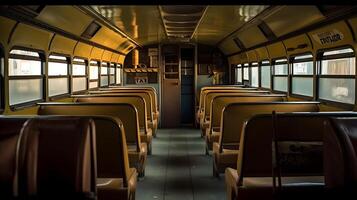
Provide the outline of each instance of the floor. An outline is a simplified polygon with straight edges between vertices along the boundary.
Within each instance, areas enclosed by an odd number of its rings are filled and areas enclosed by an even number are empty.
[[[220,178],[214,178],[212,175],[212,156],[205,156],[205,142],[200,136],[200,129],[193,129],[183,128],[181,129],[160,129],[157,133],[157,137],[153,139],[152,154],[148,158],[146,168],[145,177],[137,182],[136,200],[150,200],[154,199],[163,200],[198,200],[202,199],[207,200],[226,200],[224,174],[221,174]]]

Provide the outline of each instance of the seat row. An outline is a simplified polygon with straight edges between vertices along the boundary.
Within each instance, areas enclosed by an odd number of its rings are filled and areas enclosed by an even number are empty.
[[[144,88],[110,88],[97,91],[92,91],[85,95],[77,95],[72,97],[73,102],[55,102],[39,103],[38,116],[32,116],[32,118],[37,118],[53,116],[69,116],[81,118],[90,118],[94,121],[96,133],[96,142],[95,146],[98,164],[97,168],[98,174],[96,181],[98,192],[98,197],[107,198],[114,196],[124,196],[119,199],[135,199],[135,193],[137,174],[140,176],[145,176],[145,166],[148,152],[151,152],[151,145],[152,137],[156,135],[157,124],[159,115],[157,103],[157,95],[155,89],[150,87]],[[57,128],[59,125],[52,128]]]

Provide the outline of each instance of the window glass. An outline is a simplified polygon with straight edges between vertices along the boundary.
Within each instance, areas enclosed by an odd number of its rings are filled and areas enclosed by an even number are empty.
[[[90,80],[94,80],[98,79],[98,66],[90,66]]]
[[[108,86],[108,76],[101,76],[100,85],[101,86]]]
[[[114,75],[110,75],[110,81],[109,79],[110,83],[111,84],[115,84],[115,76]]]
[[[53,76],[68,75],[68,65],[67,63],[63,63],[53,62],[49,61],[51,62],[48,62],[48,74],[49,76]]]
[[[92,82],[89,83],[89,88],[97,88],[98,86],[98,82],[96,81]]]
[[[9,61],[9,76],[26,76],[41,75],[42,73],[42,65],[41,61],[33,60],[18,59],[10,58]]]
[[[84,65],[77,64],[73,64],[72,69],[72,75],[78,76],[79,75],[86,75],[86,66]]]
[[[353,49],[349,48],[345,49],[342,49],[329,51],[325,51],[323,54],[323,56],[327,56],[336,55],[343,54],[352,53],[354,52]]]
[[[121,77],[122,69],[121,68],[117,68],[116,79],[116,84],[121,84]]]
[[[245,80],[249,80],[249,68],[247,67],[243,67],[243,71],[244,75],[243,73],[244,79]]]
[[[101,69],[101,75],[107,75],[108,73],[108,68],[106,63],[104,64],[103,62]]]
[[[259,85],[259,80],[258,67],[253,67],[251,68],[252,78],[251,83],[253,87],[258,87]]]
[[[39,54],[38,52],[30,51],[22,50],[14,49],[10,51],[10,54],[17,55],[26,56],[40,58]]]
[[[355,80],[353,79],[331,78],[320,78],[319,81],[319,98],[327,100],[341,102],[345,103],[354,104],[355,100]]]
[[[292,80],[292,92],[293,94],[297,94],[307,96],[313,96],[313,78],[307,77],[293,77]]]
[[[274,90],[278,91],[287,92],[287,87],[288,83],[287,81],[287,77],[274,77]]]
[[[309,61],[307,62],[303,62],[293,63],[293,74],[296,75],[313,75],[313,61]]]
[[[9,98],[10,106],[18,104],[42,99],[43,98],[42,91],[43,86],[42,83],[42,79],[15,79],[13,80],[9,80]]]
[[[356,69],[355,61],[355,57],[351,57],[347,58],[341,58],[335,59],[323,60],[321,64],[321,74],[324,75],[355,75],[355,67]]]
[[[110,66],[110,74],[113,75],[115,74],[115,66],[116,65],[112,64]]]
[[[237,68],[237,75],[238,79],[237,79],[239,83],[242,83],[242,68]]]
[[[288,73],[288,65],[286,64],[275,64],[274,69],[274,74],[277,75],[287,75]]]
[[[271,82],[271,75],[270,66],[261,66],[261,87],[268,88],[270,88]]]
[[[48,81],[49,92],[49,96],[54,96],[69,93],[68,80],[68,78],[50,78]]]
[[[87,81],[86,77],[75,77],[73,78],[72,91],[74,92],[83,91],[81,90],[86,90]]]

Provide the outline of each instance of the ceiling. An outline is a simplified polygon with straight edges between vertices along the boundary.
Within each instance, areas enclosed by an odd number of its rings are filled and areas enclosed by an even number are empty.
[[[106,5],[104,6],[92,6],[96,11],[106,18],[136,41],[143,46],[164,41],[174,41],[197,42],[209,45],[215,45],[220,41],[268,7],[263,5],[255,6],[246,5],[244,6],[203,6],[197,5],[191,6],[187,5],[175,6],[134,6]]]

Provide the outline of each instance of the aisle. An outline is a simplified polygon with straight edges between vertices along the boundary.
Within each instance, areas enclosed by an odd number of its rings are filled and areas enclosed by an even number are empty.
[[[136,192],[136,200],[149,200],[153,199],[166,200],[198,200],[202,199],[209,200],[225,200],[225,188],[224,177],[223,173],[219,179],[212,177],[212,157],[204,155],[204,141],[200,136],[199,129],[160,129],[157,134],[157,138],[153,139],[153,151],[152,155],[148,157],[145,178],[139,181]]]

